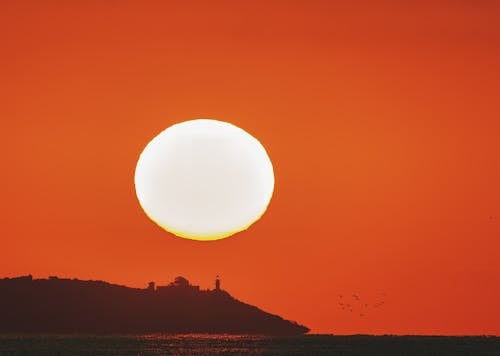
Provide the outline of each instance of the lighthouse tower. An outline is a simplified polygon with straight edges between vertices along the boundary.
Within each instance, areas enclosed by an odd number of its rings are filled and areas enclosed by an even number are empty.
[[[215,281],[215,290],[219,291],[220,289],[220,282],[221,284],[219,276],[217,274]]]

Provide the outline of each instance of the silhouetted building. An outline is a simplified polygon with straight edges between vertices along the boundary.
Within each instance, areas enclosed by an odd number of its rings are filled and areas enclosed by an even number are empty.
[[[219,276],[217,274],[215,282],[215,288],[216,290],[220,290],[220,284],[221,284]]]
[[[179,276],[174,279],[174,281],[170,283],[166,286],[157,286],[155,291],[163,293],[168,292],[186,293],[199,291],[199,286],[197,286],[191,285],[189,281],[185,278],[181,276]]]
[[[190,285],[189,281],[185,278],[181,276],[179,276],[174,279],[174,280],[170,285],[177,287],[186,287],[190,286]]]
[[[147,290],[150,291],[155,291],[155,282],[150,282],[149,281]]]

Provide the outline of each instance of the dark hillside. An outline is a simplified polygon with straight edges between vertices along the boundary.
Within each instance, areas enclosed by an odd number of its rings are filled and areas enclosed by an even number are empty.
[[[213,290],[201,290],[180,276],[170,285],[155,288],[152,283],[148,289],[137,289],[115,285],[100,281],[84,281],[73,279],[61,279],[53,277],[49,279],[34,279],[27,276],[0,280],[0,333],[150,333],[154,332],[177,333],[218,333],[241,334],[291,335],[307,333],[310,329],[236,300],[227,292],[217,288]]]

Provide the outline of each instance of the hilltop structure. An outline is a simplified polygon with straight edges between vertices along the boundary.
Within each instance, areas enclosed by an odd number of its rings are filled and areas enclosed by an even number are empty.
[[[220,284],[221,284],[219,276],[217,275],[215,282],[215,290],[220,290]]]

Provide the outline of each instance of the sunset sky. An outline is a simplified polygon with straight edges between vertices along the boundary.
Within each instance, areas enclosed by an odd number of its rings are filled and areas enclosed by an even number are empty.
[[[436,2],[354,1],[343,4],[329,1],[29,1],[2,1],[0,5],[0,149],[2,153],[0,235],[0,278],[27,274],[101,280],[141,288],[151,281],[164,285],[180,274],[203,288],[212,288],[216,274],[222,277],[222,287],[239,299],[310,327],[314,333],[477,334],[500,334],[500,6],[494,1],[450,1]],[[276,182],[273,198],[265,215],[248,230],[221,241],[199,242],[176,238],[147,219],[136,199],[133,176],[139,155],[148,141],[171,124],[195,118],[211,118],[231,122],[259,138],[273,162]],[[353,312],[339,308],[340,294],[357,306]]]

